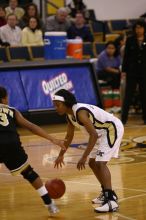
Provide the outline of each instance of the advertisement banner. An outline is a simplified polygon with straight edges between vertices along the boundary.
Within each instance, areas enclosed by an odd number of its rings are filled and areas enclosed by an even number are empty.
[[[95,91],[91,77],[91,73],[89,68],[84,66],[85,67],[81,67],[73,66],[75,67],[70,67],[58,68],[60,67],[52,68],[45,68],[26,70],[21,70],[20,73],[23,85],[25,89],[27,99],[29,108],[31,110],[33,110],[54,109],[53,104],[51,100],[52,95],[59,90],[63,88],[68,90],[74,93],[79,103],[80,102],[87,103],[91,104],[98,105],[97,94],[96,96],[97,91]]]
[[[0,71],[0,86],[5,87],[7,89],[9,97],[9,105],[16,108],[21,111],[23,112],[28,111],[28,106],[25,94],[22,83],[20,77],[19,72],[17,71]]]

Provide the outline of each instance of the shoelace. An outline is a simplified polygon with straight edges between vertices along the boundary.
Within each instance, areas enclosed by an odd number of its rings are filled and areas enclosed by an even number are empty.
[[[100,200],[104,200],[104,195],[102,191],[99,196],[97,198]]]

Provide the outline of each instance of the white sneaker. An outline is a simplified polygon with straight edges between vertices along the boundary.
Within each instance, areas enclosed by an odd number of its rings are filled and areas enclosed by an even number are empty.
[[[106,200],[105,199],[103,192],[101,192],[99,196],[96,198],[92,200],[92,204],[104,204],[102,203]],[[114,193],[113,198],[116,202],[118,199],[117,195],[115,194]]]
[[[55,214],[59,212],[59,210],[57,206],[56,206],[54,201],[52,201],[52,203],[47,206],[50,214]]]
[[[109,212],[113,212],[117,211],[118,207],[118,205],[115,201],[111,200],[108,201],[101,206],[94,209],[95,212],[100,213]]]
[[[104,195],[102,191],[99,196],[96,198],[92,200],[92,204],[102,204],[104,201]]]

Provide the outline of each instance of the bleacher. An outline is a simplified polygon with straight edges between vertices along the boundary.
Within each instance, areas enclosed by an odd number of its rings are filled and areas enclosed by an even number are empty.
[[[83,57],[84,59],[93,58],[97,58],[101,52],[105,49],[105,43],[109,41],[114,40],[118,37],[120,33],[125,33],[126,35],[127,30],[125,27],[126,21],[121,20],[115,20],[113,21],[107,21],[103,23],[94,22],[90,22],[90,27],[95,40],[94,43],[89,42],[83,43]],[[44,59],[44,47],[42,46],[33,46],[31,47],[5,47],[7,48],[1,47],[0,50],[0,62],[16,61],[23,60],[32,60],[30,61],[36,60],[40,60]],[[134,19],[129,21],[132,26],[136,20],[137,19]],[[103,31],[103,24],[107,26],[104,29],[105,33],[101,32]],[[105,35],[105,39],[103,42],[103,35]]]
[[[83,58],[87,59],[88,58],[97,58],[99,54],[103,51],[105,47],[105,43],[112,40],[113,41],[121,34],[125,33],[126,34],[131,26],[135,23],[136,19],[132,19],[128,20],[126,19],[118,20],[120,19],[114,20],[98,20],[96,17],[94,10],[89,9],[88,11],[89,13],[88,24],[94,37],[94,43],[87,42],[83,44]],[[38,46],[40,47],[16,48],[1,48],[0,55],[0,62],[5,62],[15,60],[32,60],[43,59],[44,55],[44,50],[42,46]],[[61,7],[65,5],[64,1],[54,1],[53,4],[48,2],[47,4],[46,2],[47,10],[46,15],[47,17],[49,12],[51,14],[56,13],[57,7]],[[32,0],[20,0],[18,4],[22,7],[27,4],[32,2]],[[1,5],[8,5],[8,0],[1,0]],[[58,6],[54,8],[54,5]],[[22,51],[23,55],[20,55]],[[1,52],[3,51],[4,53]]]
[[[44,46],[37,46],[25,47],[21,46],[19,47],[0,47],[0,63],[6,62],[29,61],[44,60]]]

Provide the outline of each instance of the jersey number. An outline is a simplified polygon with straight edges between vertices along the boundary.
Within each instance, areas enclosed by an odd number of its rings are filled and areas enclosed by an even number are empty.
[[[7,118],[7,115],[4,113],[0,113],[0,125],[5,126],[6,126],[10,123],[9,122]]]

